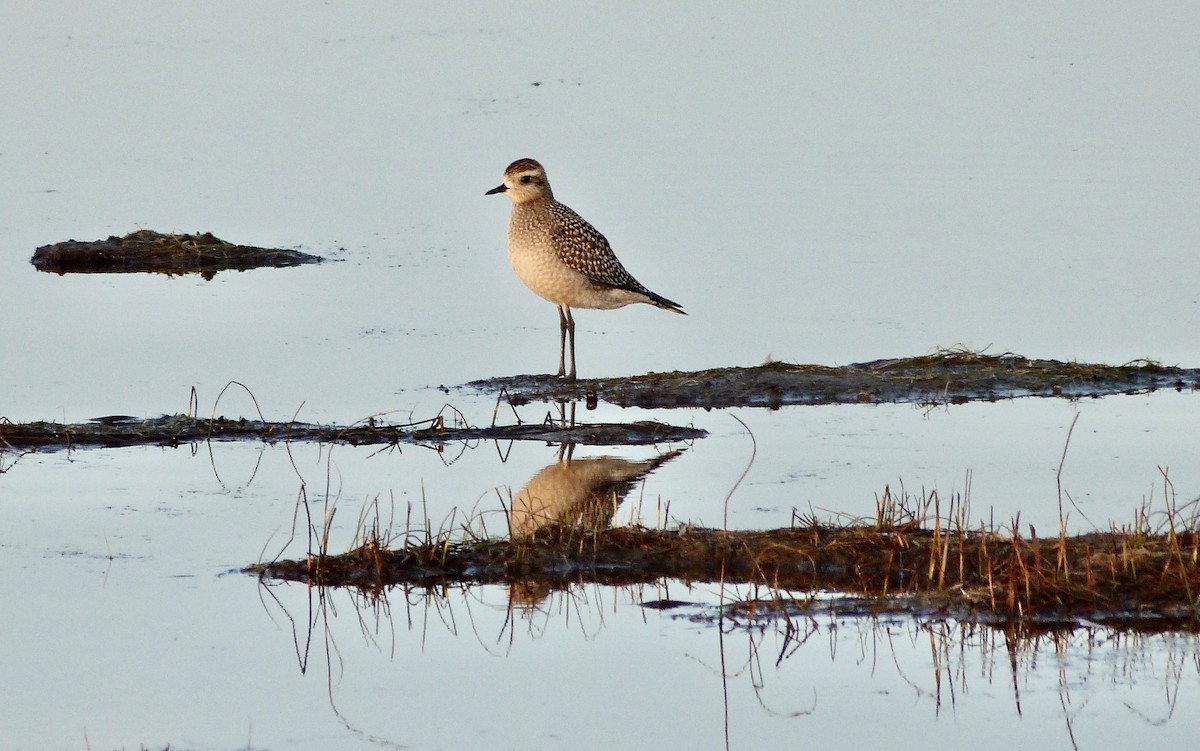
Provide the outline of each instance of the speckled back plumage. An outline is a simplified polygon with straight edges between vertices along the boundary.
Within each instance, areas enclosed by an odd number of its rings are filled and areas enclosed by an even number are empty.
[[[551,232],[557,239],[556,248],[562,261],[595,282],[643,294],[652,298],[659,297],[639,283],[620,263],[606,238],[590,224],[569,207],[552,199],[546,207],[555,222]]]

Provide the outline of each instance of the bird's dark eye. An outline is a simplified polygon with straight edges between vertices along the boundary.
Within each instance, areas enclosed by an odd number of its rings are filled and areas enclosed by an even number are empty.
[[[522,175],[519,181],[523,184],[529,184],[532,180],[532,176],[528,175]]]

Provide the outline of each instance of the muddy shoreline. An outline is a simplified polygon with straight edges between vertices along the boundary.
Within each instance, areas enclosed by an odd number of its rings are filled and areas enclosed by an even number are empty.
[[[438,444],[474,440],[523,440],[590,445],[642,445],[699,439],[707,435],[706,431],[691,427],[673,426],[651,421],[565,426],[547,423],[480,427],[447,424],[438,418],[408,425],[363,424],[347,426],[224,418],[198,418],[186,415],[171,415],[146,420],[123,416],[106,417],[83,423],[66,424],[49,422],[13,423],[0,421],[0,450],[58,450],[95,447],[120,447],[144,445],[173,446],[205,441],[260,440],[266,442],[306,441],[363,445],[410,443]]]
[[[882,360],[840,367],[775,363],[754,367],[667,373],[567,382],[552,376],[511,376],[472,382],[459,388],[496,393],[515,407],[544,400],[566,404],[580,399],[592,407],[599,399],[619,406],[727,408],[847,404],[916,403],[930,405],[955,404],[1033,396],[1072,399],[1152,392],[1161,389],[1193,392],[1200,388],[1200,371],[1143,362],[1115,366],[1028,359],[1010,355],[990,356],[966,352],[948,352],[922,357]],[[372,423],[324,426],[305,423],[170,415],[147,420],[118,416],[71,424],[40,422],[17,424],[0,420],[0,449],[65,448],[95,446],[170,445],[203,440],[323,441],[362,444],[472,440],[533,440],[591,445],[637,445],[701,439],[707,432],[690,426],[675,426],[651,421],[595,424],[564,422],[478,427],[435,419],[401,426]]]
[[[764,407],[774,409],[795,405],[910,403],[937,405],[1031,397],[1092,398],[1110,395],[1146,393],[1161,389],[1194,391],[1200,388],[1200,369],[1172,367],[1144,360],[1118,366],[1032,359],[1010,354],[992,356],[972,352],[952,351],[917,357],[887,359],[842,366],[774,362],[755,367],[729,367],[691,372],[652,373],[639,376],[582,380],[570,384],[552,376],[522,375],[471,381],[466,387],[487,393],[505,395],[513,405],[542,401],[603,401],[623,407],[662,408],[696,407],[710,409],[734,407]]]

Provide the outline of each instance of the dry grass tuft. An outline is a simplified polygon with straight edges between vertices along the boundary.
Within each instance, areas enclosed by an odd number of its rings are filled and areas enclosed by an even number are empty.
[[[951,499],[944,518],[937,513],[941,504],[933,493],[914,502],[885,490],[872,520],[845,525],[823,524],[810,517],[793,527],[763,531],[726,531],[685,526],[674,529],[549,527],[517,540],[490,538],[472,531],[472,524],[446,525],[441,532],[408,529],[393,540],[380,532],[377,522],[347,554],[329,555],[324,547],[300,561],[274,561],[247,569],[268,578],[301,581],[320,586],[348,586],[377,592],[394,585],[504,584],[547,592],[579,583],[625,585],[663,580],[763,584],[778,592],[839,592],[874,600],[885,608],[895,608],[900,597],[908,609],[982,621],[1113,622],[1153,619],[1194,628],[1198,625],[1196,592],[1200,592],[1200,538],[1195,510],[1169,507],[1153,527],[1144,509],[1131,527],[1071,536],[1039,537],[1032,527],[1023,532],[1017,519],[1008,530],[967,529],[961,499]],[[795,606],[794,599],[774,605]]]

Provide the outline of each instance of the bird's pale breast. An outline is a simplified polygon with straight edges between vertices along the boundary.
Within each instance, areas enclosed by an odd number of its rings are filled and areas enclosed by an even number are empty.
[[[510,218],[508,239],[509,261],[516,275],[529,289],[552,303],[581,308],[610,309],[641,301],[640,295],[592,281],[589,276],[564,262],[564,253],[589,253],[585,235],[573,233],[563,234],[561,220],[543,208],[516,206]],[[565,246],[564,242],[581,244],[578,248]]]

